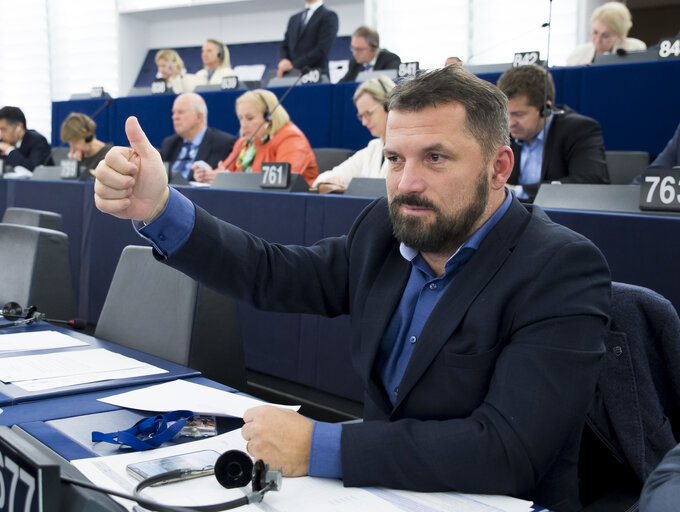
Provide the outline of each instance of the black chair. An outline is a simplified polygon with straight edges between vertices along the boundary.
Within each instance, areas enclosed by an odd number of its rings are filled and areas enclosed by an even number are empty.
[[[68,236],[62,232],[38,227],[0,223],[0,305],[13,301],[18,303],[25,308],[32,305],[50,318],[68,320],[74,317],[74,295],[70,269]]]
[[[58,213],[49,211],[16,207],[8,207],[5,212],[2,219],[2,223],[13,224],[38,227],[50,229],[58,231],[62,231],[62,216]]]
[[[653,469],[680,438],[680,319],[672,304],[662,296],[646,288],[617,282],[612,284],[611,324],[604,341],[606,350],[592,407],[588,415],[584,430],[579,461],[580,488],[582,503],[588,512],[629,509],[635,507],[642,484]]]
[[[244,391],[246,385],[245,366],[236,306],[234,301],[204,286],[173,268],[156,261],[150,247],[126,246],[122,253],[114,274],[95,332],[95,336],[202,371],[203,376]]]
[[[315,156],[318,167],[319,173],[330,170],[346,160],[354,154],[354,150],[338,148],[314,148],[313,152]]]
[[[51,152],[51,156],[52,160],[56,166],[59,166],[62,160],[68,159],[69,147],[54,147]]]
[[[648,166],[650,162],[650,153],[643,151],[605,151],[605,153],[609,174],[611,184],[628,184],[632,183],[633,179],[642,173]]]

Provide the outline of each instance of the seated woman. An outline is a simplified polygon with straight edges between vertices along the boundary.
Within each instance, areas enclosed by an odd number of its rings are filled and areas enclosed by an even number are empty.
[[[626,37],[633,24],[630,12],[625,5],[619,2],[613,1],[603,4],[594,10],[591,19],[591,41],[577,47],[567,59],[567,66],[591,64],[597,55],[607,53],[613,53],[621,50],[626,52],[631,51],[640,51],[646,49],[646,45],[642,40]]]
[[[319,193],[343,193],[353,177],[365,177],[384,178],[387,173],[387,166],[383,157],[384,138],[387,118],[387,104],[388,96],[395,84],[387,76],[381,76],[362,83],[356,90],[352,97],[358,112],[357,116],[361,122],[370,132],[376,138],[370,141],[366,147],[358,151],[348,159],[331,170],[321,173],[312,185],[318,189]]]
[[[94,179],[94,171],[100,161],[103,160],[106,154],[113,146],[111,143],[105,143],[97,139],[95,135],[96,127],[96,123],[87,115],[80,113],[70,113],[61,124],[60,135],[62,142],[69,144],[69,149],[68,158],[78,160],[81,166],[86,167],[90,172],[84,176],[80,179]]]
[[[161,49],[156,53],[155,60],[158,71],[157,78],[161,78],[166,81],[167,86],[177,94],[193,91],[193,84],[189,83],[183,61],[177,52],[171,49]]]
[[[203,44],[201,55],[204,66],[205,67],[187,78],[192,81],[192,88],[199,85],[217,84],[221,84],[223,77],[232,76],[236,75],[230,65],[230,58],[228,48],[220,42],[214,39],[209,39]]]
[[[236,99],[236,112],[240,125],[240,137],[236,142],[230,155],[214,170],[205,168],[195,164],[192,168],[195,181],[212,183],[217,172],[223,171],[240,172],[260,172],[262,162],[290,162],[292,173],[300,173],[310,186],[318,174],[316,160],[308,140],[301,130],[291,122],[288,114],[283,107],[279,105],[276,96],[270,91],[262,89],[254,89],[246,92]]]

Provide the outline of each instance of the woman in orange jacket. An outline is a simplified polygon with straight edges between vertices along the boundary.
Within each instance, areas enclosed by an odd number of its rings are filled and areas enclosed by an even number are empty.
[[[236,111],[240,126],[240,137],[236,142],[230,155],[214,169],[207,169],[196,165],[192,167],[195,179],[200,182],[212,183],[217,172],[260,172],[262,162],[288,162],[291,166],[291,173],[300,173],[310,186],[318,174],[318,167],[309,142],[300,129],[290,121],[289,115],[280,104],[277,108],[278,101],[273,92],[263,89],[256,89],[243,93],[236,101]]]

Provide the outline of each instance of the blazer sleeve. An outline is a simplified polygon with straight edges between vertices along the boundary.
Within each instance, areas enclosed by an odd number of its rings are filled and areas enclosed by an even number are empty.
[[[609,175],[604,150],[604,141],[599,123],[593,119],[581,115],[580,127],[569,130],[564,142],[566,146],[564,150],[567,163],[567,175],[559,179],[563,183],[599,183],[604,184],[609,183]]]
[[[680,164],[680,123],[673,136],[669,141],[664,149],[650,165],[649,168],[671,168]]]
[[[601,253],[587,240],[578,240],[564,245],[538,265],[533,281],[505,279],[494,286],[521,287],[521,291],[511,294],[516,301],[511,318],[504,316],[497,325],[501,344],[497,357],[490,359],[486,353],[469,356],[454,353],[444,359],[451,371],[473,380],[489,360],[493,365],[491,381],[481,403],[466,417],[421,420],[414,417],[343,425],[341,442],[343,481],[346,486],[379,486],[425,491],[452,491],[529,497],[550,470],[561,451],[577,442],[595,389],[602,352],[602,338],[606,327],[610,288],[608,269]],[[446,393],[457,393],[442,382],[431,383],[432,400],[445,400]]]
[[[216,129],[209,128],[206,133],[206,137],[209,137],[209,141],[203,140],[209,143],[209,151],[204,155],[200,147],[196,159],[199,160],[205,160],[211,167],[216,168],[220,161],[228,158],[234,146],[236,139],[233,135]]]
[[[401,62],[401,60],[399,56],[391,52],[385,50],[381,54],[381,60],[380,64],[379,69],[391,70],[392,69],[398,69]]]
[[[329,10],[325,10],[323,16],[319,21],[316,31],[318,35],[316,43],[310,51],[297,57],[292,61],[294,68],[302,70],[306,66],[314,65],[316,63],[327,60],[331,48],[336,38],[339,24],[337,14],[333,11]],[[327,62],[322,65],[326,66]]]
[[[14,149],[5,157],[5,165],[14,166],[21,166],[31,171],[36,167],[40,165],[48,165],[53,163],[50,156],[51,152],[51,148],[45,138],[41,135],[32,131],[26,133],[22,142],[22,147]]]
[[[348,69],[347,73],[338,81],[340,82],[350,82],[355,80],[360,70],[361,65],[353,58],[349,62]]]
[[[279,55],[279,60],[286,59],[290,59],[290,40],[297,31],[297,26],[296,19],[297,13],[289,18],[285,34],[280,48]]]

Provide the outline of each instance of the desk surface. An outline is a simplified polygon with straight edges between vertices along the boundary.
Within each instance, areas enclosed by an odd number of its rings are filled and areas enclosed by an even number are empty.
[[[44,323],[34,325],[13,327],[0,331],[0,342],[3,335],[21,332],[38,332],[48,330],[52,330],[64,333],[86,342],[90,347],[79,346],[51,351],[27,352],[2,354],[5,357],[62,351],[83,350],[94,348],[103,348],[138,360],[166,370],[166,373],[122,379],[114,379],[75,385],[40,391],[28,391],[10,383],[0,383],[0,406],[4,406],[25,402],[77,394],[88,391],[101,390],[109,390],[130,385],[144,385],[182,378],[198,376],[201,372],[144,353],[60,327]],[[5,424],[5,418],[0,413],[0,423]]]

